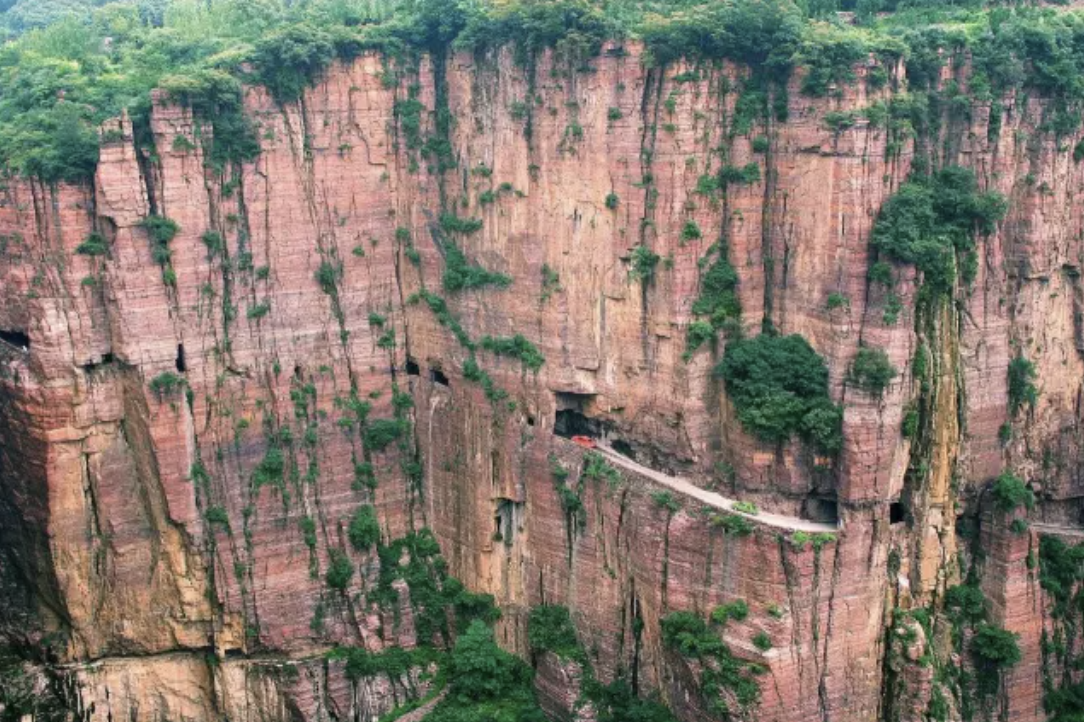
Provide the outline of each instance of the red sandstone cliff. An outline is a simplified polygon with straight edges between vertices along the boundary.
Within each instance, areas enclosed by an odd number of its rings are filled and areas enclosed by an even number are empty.
[[[886,643],[893,606],[928,602],[957,580],[956,515],[978,512],[977,491],[1009,463],[1043,481],[1042,515],[1061,523],[1081,491],[1076,473],[1082,371],[1080,260],[1084,171],[1038,129],[1043,101],[1006,99],[1001,133],[991,137],[982,107],[968,121],[946,122],[939,151],[1011,200],[999,233],[981,240],[978,280],[938,321],[930,339],[936,376],[929,475],[906,494],[907,522],[892,523],[912,449],[899,432],[905,406],[918,393],[909,366],[917,345],[910,278],[898,286],[904,310],[894,326],[883,322],[883,299],[868,285],[868,237],[879,207],[909,173],[912,146],[888,153],[888,132],[861,121],[840,133],[825,128],[826,111],[860,109],[893,91],[868,91],[861,80],[829,101],[790,95],[790,120],[757,128],[771,140],[767,154],[729,133],[741,68],[707,69],[696,82],[674,82],[683,67],[647,71],[631,48],[595,59],[592,73],[565,73],[542,64],[532,82],[505,56],[486,66],[458,56],[447,65],[447,90],[457,168],[438,177],[406,142],[393,109],[413,82],[427,111],[435,107],[437,89],[428,66],[389,89],[378,56],[335,68],[296,105],[280,107],[260,89],[249,90],[246,106],[260,127],[262,154],[237,176],[215,177],[177,137],[198,137],[190,113],[159,98],[152,120],[157,158],[140,158],[126,122],[123,141],[107,145],[92,189],[10,182],[0,199],[0,330],[27,334],[29,352],[0,343],[0,435],[4,440],[0,542],[13,546],[33,594],[8,603],[31,638],[66,629],[52,644],[58,666],[89,719],[314,719],[389,709],[398,699],[387,679],[354,686],[321,655],[334,644],[413,644],[409,614],[391,624],[368,597],[380,568],[375,553],[348,553],[359,568],[346,595],[330,594],[321,576],[357,504],[373,500],[388,538],[425,524],[433,529],[455,574],[502,605],[504,645],[525,653],[525,611],[539,603],[568,605],[601,679],[632,668],[644,689],[659,690],[683,720],[707,719],[687,665],[661,644],[658,620],[670,610],[707,611],[737,597],[749,602],[750,616],[725,634],[736,655],[766,665],[758,720],[871,720],[884,712],[887,675],[902,699],[929,699],[929,683],[912,653]],[[832,398],[845,404],[845,450],[827,470],[796,443],[777,449],[744,433],[711,370],[720,353],[705,348],[682,360],[702,258],[724,236],[739,274],[744,327],[754,334],[765,317],[784,333],[802,333],[830,363]],[[570,530],[550,473],[555,460],[578,473],[583,452],[553,435],[556,412],[573,398],[652,464],[784,516],[800,517],[814,500],[838,508],[841,533],[821,548],[795,546],[786,529],[760,523],[750,537],[729,537],[711,523],[712,508],[690,497],[675,512],[652,501],[656,481],[626,470],[623,485],[585,487],[585,523]],[[986,514],[984,586],[1000,624],[1020,634],[1024,660],[1009,676],[1008,718],[1041,720],[1040,640],[1043,596],[1024,563],[1034,535],[1013,535],[1001,518]],[[446,253],[438,223],[444,205],[484,222],[481,232],[455,239],[469,259],[514,279],[510,287],[444,295],[470,337],[525,335],[547,358],[539,373],[481,350],[478,361],[514,404],[496,403],[462,373],[468,354],[426,304],[407,301],[422,288],[438,291]],[[398,445],[372,454],[376,491],[354,482],[364,451],[340,402],[352,392],[372,402],[372,419],[392,416],[393,384],[411,393],[420,476]],[[1026,349],[1042,382],[1040,403],[1003,445],[1007,364],[1016,348]],[[848,385],[845,372],[860,342],[883,348],[901,373],[880,400]],[[762,179],[711,199],[695,192],[699,176],[719,171],[721,146],[733,165],[758,164]],[[176,285],[165,283],[141,222],[152,210],[179,223],[171,260]],[[269,441],[285,427],[294,437],[283,488],[252,483]],[[664,259],[650,284],[629,280],[629,253],[642,242]],[[93,228],[112,244],[109,258],[88,258],[73,251]],[[155,394],[147,384],[164,371],[183,376],[191,393]],[[575,699],[560,697],[561,668],[539,678],[555,709]],[[323,262],[342,270],[330,294],[315,279]],[[213,255],[200,238],[209,229],[223,234],[226,251]],[[298,526],[303,516],[315,519],[317,543],[311,552]],[[512,188],[483,205],[478,194],[504,183]],[[749,642],[761,630],[775,642],[765,653]],[[226,510],[229,525],[206,521],[211,506]],[[699,239],[681,239],[689,218],[703,231]],[[849,305],[828,310],[832,293],[846,295]],[[517,105],[530,104],[530,134]],[[395,348],[377,340],[394,328]]]

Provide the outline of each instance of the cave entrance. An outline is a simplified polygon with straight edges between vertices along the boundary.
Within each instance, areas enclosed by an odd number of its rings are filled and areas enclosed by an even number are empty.
[[[446,387],[450,387],[449,379],[440,368],[430,368],[430,380],[435,384]]]
[[[412,358],[408,357],[406,361],[406,369],[407,375],[417,377],[421,375],[420,367],[418,363]]]
[[[30,339],[27,333],[17,330],[0,329],[0,341],[12,346],[23,352],[29,352],[30,348]]]
[[[185,351],[183,343],[177,346],[177,352],[175,362],[176,370],[180,373],[185,373],[187,369]]]
[[[554,430],[555,435],[565,438],[570,438],[574,436],[584,436],[595,438],[601,437],[602,427],[601,422],[588,416],[587,411],[593,405],[596,394],[585,394],[557,392],[555,396],[557,410],[556,411]]]
[[[812,521],[830,524],[838,524],[839,520],[838,503],[835,498],[827,497],[809,497],[804,501],[803,508],[803,513],[804,517]]]
[[[502,542],[507,546],[512,546],[522,505],[514,500],[506,498],[498,498],[494,514],[494,530],[492,538],[494,542]]]
[[[889,509],[889,520],[891,525],[902,523],[905,521],[906,514],[904,506],[901,502],[897,501],[890,504]]]

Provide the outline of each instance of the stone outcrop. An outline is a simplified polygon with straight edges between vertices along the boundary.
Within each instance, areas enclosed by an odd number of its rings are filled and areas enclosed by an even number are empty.
[[[460,55],[389,84],[377,55],[334,68],[296,104],[281,106],[258,87],[247,91],[246,108],[262,139],[259,160],[219,174],[208,169],[197,141],[208,129],[186,109],[157,98],[151,122],[155,150],[136,147],[130,122],[119,119],[89,188],[10,181],[0,195],[0,531],[0,632],[38,647],[88,719],[370,719],[426,691],[379,678],[353,683],[321,655],[336,645],[412,647],[416,641],[406,590],[394,615],[373,601],[381,562],[347,543],[349,521],[359,504],[375,503],[385,539],[430,526],[456,576],[499,601],[501,644],[526,656],[526,612],[540,603],[568,605],[601,683],[626,673],[688,720],[711,719],[694,670],[661,640],[660,619],[675,609],[706,615],[717,605],[742,598],[751,612],[722,633],[735,656],[764,666],[757,720],[870,720],[884,713],[886,674],[912,699],[930,700],[930,677],[890,638],[893,606],[925,606],[959,580],[957,514],[981,520],[991,618],[1020,636],[1023,661],[1007,678],[1011,720],[1042,720],[1040,658],[1043,594],[1025,562],[1037,534],[1015,534],[1001,516],[979,513],[978,492],[1005,467],[1041,483],[1039,515],[1058,525],[1076,523],[1082,352],[1080,266],[1084,170],[1041,127],[1042,98],[1005,98],[1000,133],[991,131],[988,108],[943,123],[937,151],[1010,199],[1008,217],[995,234],[981,239],[977,279],[925,329],[913,323],[918,283],[908,268],[895,289],[903,308],[896,323],[885,322],[883,291],[869,284],[869,234],[878,210],[909,173],[913,144],[891,147],[889,131],[861,119],[843,131],[826,128],[825,112],[859,110],[894,93],[859,81],[828,99],[808,99],[792,84],[788,122],[761,120],[751,135],[731,133],[743,68],[724,65],[678,80],[690,67],[647,70],[634,46],[608,49],[582,74],[543,61],[530,78],[505,53],[485,64]],[[832,399],[845,406],[843,452],[827,464],[797,442],[774,446],[745,433],[713,370],[726,339],[683,358],[704,259],[720,241],[738,273],[744,332],[754,335],[766,319],[782,333],[801,333],[829,363]],[[726,534],[714,509],[690,497],[662,504],[658,482],[625,470],[620,481],[582,480],[584,450],[554,434],[559,413],[575,409],[646,464],[783,516],[838,518],[839,535],[813,544],[751,518],[749,535]],[[447,102],[456,167],[440,174],[395,119],[414,84],[428,135],[438,103]],[[925,450],[913,449],[900,427],[918,388],[910,363],[921,343],[929,350],[935,381]],[[1004,437],[1008,361],[1022,351],[1036,364],[1042,395]],[[860,343],[883,349],[899,374],[880,398],[850,384],[846,371]],[[410,436],[379,448],[366,441],[350,404],[366,400],[369,420],[394,418],[400,392],[413,398]],[[472,262],[511,278],[509,286],[448,292],[440,281],[454,244]],[[538,371],[462,341],[524,335],[546,358]],[[178,223],[168,265],[157,264],[143,220],[154,213]],[[555,710],[577,700],[569,671],[549,663],[538,682]],[[760,180],[705,194],[696,187],[724,164],[758,167]],[[555,464],[567,469],[584,505],[581,518],[566,513],[552,472]],[[630,278],[631,254],[641,244],[661,258],[649,282]],[[345,591],[324,583],[334,549],[357,569]],[[449,212],[483,221],[475,233],[448,233],[440,218]],[[75,253],[92,230],[107,237],[108,257]],[[919,451],[928,462],[921,476],[907,473]],[[754,152],[755,135],[768,138],[767,152]],[[887,673],[890,652],[904,661]]]

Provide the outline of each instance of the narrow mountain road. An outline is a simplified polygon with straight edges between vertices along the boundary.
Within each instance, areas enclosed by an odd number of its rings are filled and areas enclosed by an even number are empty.
[[[1079,528],[1039,522],[1033,522],[1029,524],[1030,528],[1040,533],[1046,533],[1055,534],[1077,538],[1084,538],[1084,529]]]
[[[596,450],[615,465],[644,476],[683,495],[692,497],[714,508],[746,517],[771,527],[789,530],[816,533],[836,533],[841,530],[834,524],[818,522],[766,512],[760,512],[754,515],[742,512],[734,508],[736,501],[696,486],[683,478],[670,476],[643,466],[607,447],[599,445]]]

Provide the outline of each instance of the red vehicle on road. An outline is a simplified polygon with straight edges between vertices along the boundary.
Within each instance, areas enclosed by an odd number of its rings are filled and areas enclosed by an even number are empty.
[[[586,436],[577,435],[571,437],[571,441],[583,448],[588,449],[593,449],[597,448],[597,444],[594,439]]]

